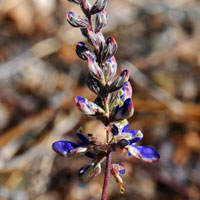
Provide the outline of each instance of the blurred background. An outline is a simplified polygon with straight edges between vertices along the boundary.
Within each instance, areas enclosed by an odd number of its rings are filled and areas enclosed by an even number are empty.
[[[106,131],[100,122],[84,116],[77,109],[74,102],[74,96],[79,95],[93,100],[96,96],[90,92],[85,83],[87,75],[87,63],[79,59],[75,53],[75,44],[79,41],[85,41],[79,30],[69,26],[65,19],[66,11],[72,11],[81,13],[79,7],[64,0],[0,0],[0,200],[95,200],[100,199],[103,181],[103,173],[88,183],[82,183],[77,176],[78,169],[91,160],[84,158],[64,158],[57,155],[51,150],[51,144],[55,141],[62,139],[77,141],[76,130],[82,125],[86,133],[94,133],[103,138]],[[115,180],[111,177],[109,191],[109,200],[181,200],[185,199],[194,200],[200,200],[200,71],[200,1],[193,0],[108,0],[107,12],[109,16],[109,25],[104,30],[105,37],[114,36],[118,44],[118,51],[116,57],[119,69],[118,73],[126,67],[132,72],[130,80],[133,87],[133,100],[135,108],[135,114],[130,120],[131,128],[139,129],[145,134],[141,144],[156,147],[161,155],[160,162],[153,164],[146,164],[134,158],[125,159],[124,157],[114,156],[115,161],[122,161],[126,167],[126,174],[122,176],[126,191],[124,195],[120,194]]]

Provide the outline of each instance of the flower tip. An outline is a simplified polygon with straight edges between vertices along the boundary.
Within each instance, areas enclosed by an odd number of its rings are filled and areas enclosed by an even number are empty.
[[[55,152],[61,156],[67,156],[68,151],[65,149],[63,149],[63,145],[64,141],[57,141],[52,144],[52,148]]]
[[[80,96],[76,96],[75,99],[75,103],[78,104],[80,102],[85,102],[85,99],[84,98]]]
[[[79,42],[76,44],[76,48],[79,47],[85,47],[85,43],[81,42]]]
[[[68,12],[66,16],[67,20],[68,20],[75,14],[72,12]]]

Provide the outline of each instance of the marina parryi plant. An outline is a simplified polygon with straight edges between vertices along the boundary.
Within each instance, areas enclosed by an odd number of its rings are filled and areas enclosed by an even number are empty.
[[[111,154],[115,152],[122,154],[125,156],[134,156],[137,158],[149,163],[159,160],[160,156],[156,150],[150,147],[142,146],[138,146],[135,144],[142,139],[143,135],[141,131],[135,130],[129,130],[129,122],[126,120],[131,117],[134,111],[132,99],[132,88],[129,80],[129,71],[125,70],[118,76],[115,79],[115,75],[117,70],[117,63],[114,56],[117,50],[117,43],[113,37],[109,37],[105,40],[102,30],[108,23],[108,18],[105,9],[107,3],[106,0],[97,0],[92,6],[88,0],[67,0],[80,6],[85,16],[84,19],[72,12],[67,12],[67,20],[70,25],[76,28],[80,28],[81,33],[87,40],[91,48],[82,42],[78,42],[76,46],[76,52],[79,57],[88,62],[88,70],[87,87],[98,96],[93,102],[79,96],[75,97],[75,102],[79,110],[83,112],[84,114],[99,120],[105,125],[106,141],[102,142],[99,138],[92,134],[84,134],[80,128],[77,132],[77,135],[80,140],[78,144],[68,141],[56,141],[52,146],[53,150],[59,154],[59,155],[68,157],[75,156],[84,155],[91,158],[91,163],[80,168],[78,175],[84,181],[88,181],[101,173],[101,163],[106,160],[106,165],[103,189],[102,196],[102,200],[106,200],[110,174],[112,174],[116,180],[119,186],[120,192],[124,193],[123,182],[121,177],[125,172],[125,167],[121,164],[111,162]]]

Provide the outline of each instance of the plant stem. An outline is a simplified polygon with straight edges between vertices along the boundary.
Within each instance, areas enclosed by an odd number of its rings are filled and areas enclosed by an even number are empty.
[[[104,183],[103,187],[102,196],[101,200],[106,200],[107,198],[107,194],[109,182],[110,175],[111,169],[111,152],[108,151],[107,153],[106,162],[106,166],[104,179]],[[107,97],[104,97],[104,105],[106,114],[109,119],[110,112],[109,111],[109,109],[108,100],[109,96],[105,96]],[[107,132],[107,144],[108,144],[110,139],[108,130]]]
[[[107,153],[106,164],[106,168],[105,172],[104,183],[103,187],[102,196],[101,200],[106,200],[107,198],[107,194],[109,182],[110,175],[111,163],[111,152],[109,152]]]

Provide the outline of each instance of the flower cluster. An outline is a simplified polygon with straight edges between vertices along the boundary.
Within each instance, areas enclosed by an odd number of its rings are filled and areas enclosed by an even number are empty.
[[[115,54],[117,50],[117,43],[113,37],[109,37],[105,39],[101,31],[108,24],[108,18],[105,10],[106,4],[106,0],[97,0],[92,6],[88,0],[67,0],[80,6],[86,18],[82,18],[75,13],[71,12],[67,13],[67,20],[70,25],[77,28],[80,28],[82,34],[86,39],[91,48],[83,42],[78,42],[76,46],[76,52],[79,57],[88,62],[88,73],[87,84],[89,89],[97,95],[97,97],[94,102],[82,97],[78,96],[75,98],[75,102],[79,110],[90,117],[94,117],[102,122],[105,126],[108,140],[104,141],[91,134],[85,135],[81,129],[76,133],[80,140],[78,144],[68,141],[56,141],[52,146],[54,151],[63,156],[73,156],[84,155],[92,159],[90,164],[82,167],[79,171],[79,175],[83,181],[88,181],[93,177],[99,175],[101,171],[101,164],[105,159],[107,157],[108,153],[115,152],[128,156],[134,156],[137,158],[150,163],[158,160],[160,157],[156,150],[150,147],[138,146],[135,144],[142,139],[143,135],[141,131],[133,130],[129,130],[129,124],[127,119],[131,117],[134,111],[132,99],[132,88],[129,80],[129,70],[124,70],[119,76],[115,77],[117,70],[117,63],[115,58]],[[110,169],[109,169],[119,185],[121,192],[124,192],[123,182],[120,176],[125,173],[125,167],[121,164],[112,163]]]

